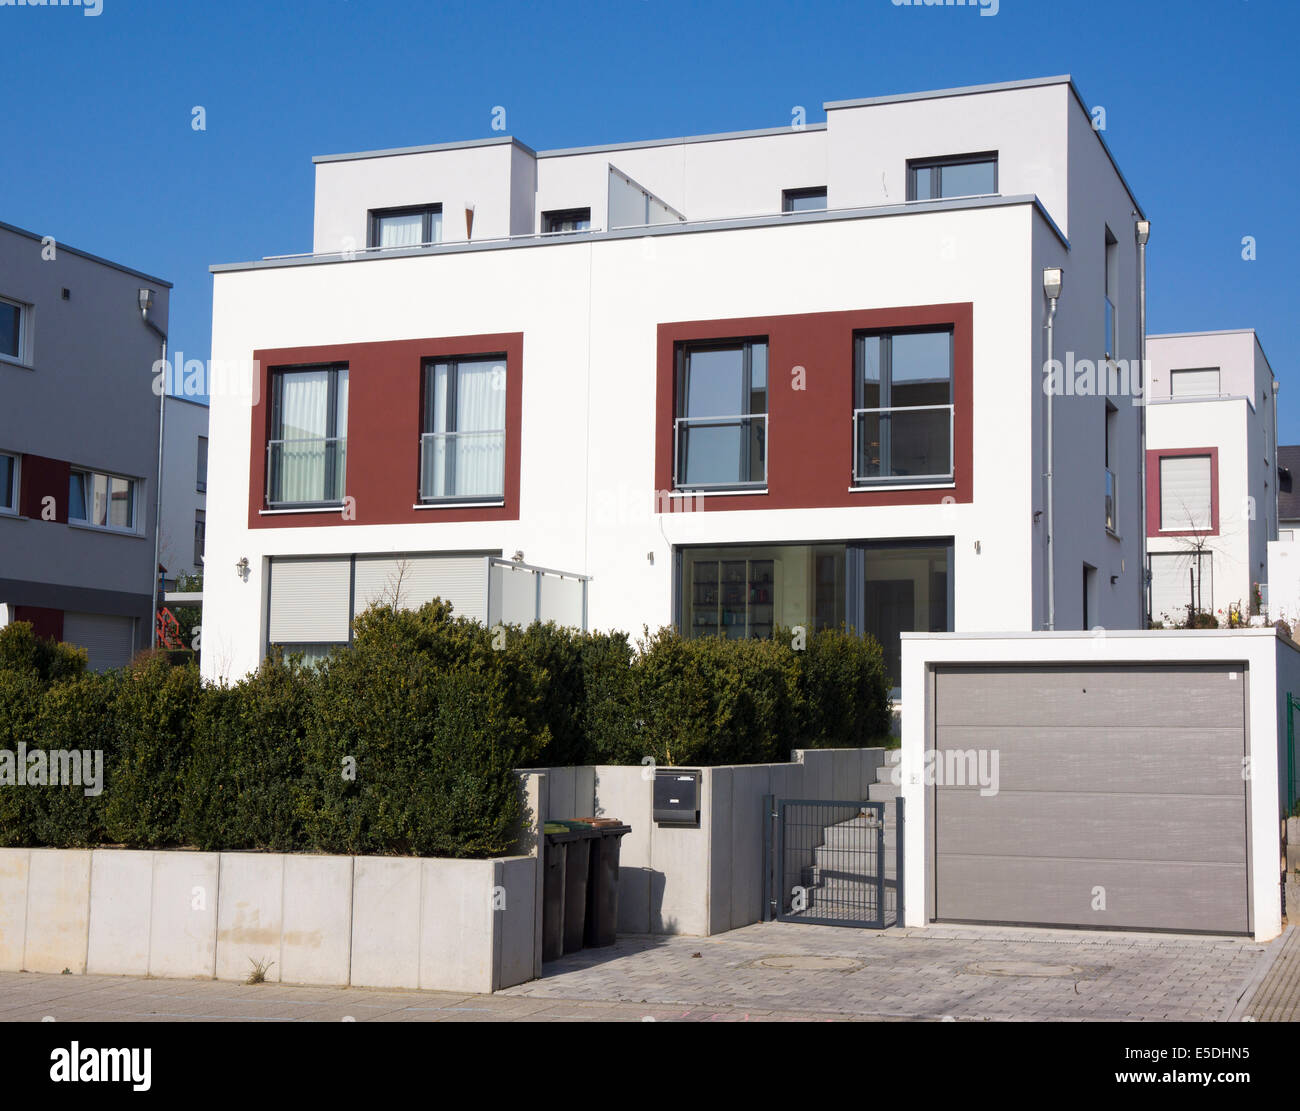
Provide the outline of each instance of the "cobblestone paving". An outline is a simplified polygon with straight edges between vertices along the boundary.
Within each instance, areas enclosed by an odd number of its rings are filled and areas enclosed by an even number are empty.
[[[556,998],[807,1011],[878,1017],[971,1020],[1209,1020],[1226,1018],[1261,965],[1268,947],[1243,940],[1158,935],[1001,928],[932,928],[872,931],[769,922],[709,938],[626,938],[610,949],[585,951],[547,965],[545,978],[502,992],[529,999]],[[860,963],[858,968],[817,970],[805,959],[792,969],[770,968],[757,961],[789,955],[849,958]]]
[[[489,996],[448,993],[114,977],[0,973],[0,1021],[335,1021],[758,1021],[922,1019],[985,1020],[1200,1020],[1295,1017],[1300,932],[1270,946],[1242,940],[1155,935],[973,927],[872,931],[769,922],[711,938],[626,938],[610,949],[584,951],[546,966],[544,978]]]

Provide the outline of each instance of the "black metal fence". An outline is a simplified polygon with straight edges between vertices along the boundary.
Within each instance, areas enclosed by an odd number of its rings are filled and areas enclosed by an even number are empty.
[[[849,802],[838,800],[790,800],[767,796],[764,864],[767,917],[785,921],[876,928],[902,923],[902,847],[903,799],[887,802]]]

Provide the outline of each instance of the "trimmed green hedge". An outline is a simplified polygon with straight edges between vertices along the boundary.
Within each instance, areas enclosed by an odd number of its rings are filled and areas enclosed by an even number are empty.
[[[86,673],[84,652],[38,640],[21,622],[0,630],[0,750],[94,750],[103,754],[103,792],[88,795],[75,786],[19,789],[0,783],[0,845],[151,847],[479,857],[509,852],[522,815],[515,768],[575,764],[737,764],[784,761],[796,747],[855,747],[882,742],[889,725],[888,681],[877,643],[838,631],[769,640],[687,640],[665,629],[633,646],[625,634],[581,633],[549,624],[492,631],[435,601],[414,612],[376,605],[356,620],[353,647],[337,651],[316,669],[278,655],[235,685],[203,685],[193,664],[174,666],[161,656],[145,657],[121,672]]]

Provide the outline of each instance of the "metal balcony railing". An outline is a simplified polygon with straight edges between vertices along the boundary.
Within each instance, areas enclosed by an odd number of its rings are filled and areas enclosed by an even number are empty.
[[[853,415],[853,480],[855,484],[908,483],[950,481],[953,477],[954,404],[941,405],[855,409]]]

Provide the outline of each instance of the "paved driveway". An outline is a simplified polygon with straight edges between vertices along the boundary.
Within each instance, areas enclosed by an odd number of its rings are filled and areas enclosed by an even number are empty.
[[[709,938],[626,938],[610,949],[585,951],[547,965],[544,978],[501,993],[521,997],[725,1008],[754,1012],[796,1012],[886,1018],[977,1020],[1029,1019],[1208,1020],[1228,1018],[1246,988],[1261,975],[1274,951],[1250,941],[1165,935],[974,927],[873,931],[768,922]]]

